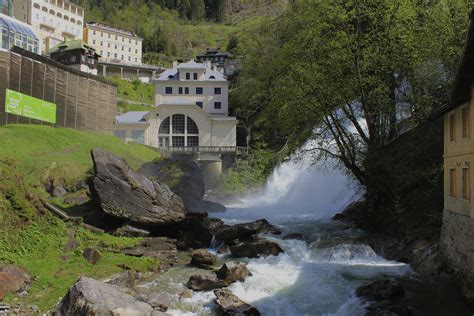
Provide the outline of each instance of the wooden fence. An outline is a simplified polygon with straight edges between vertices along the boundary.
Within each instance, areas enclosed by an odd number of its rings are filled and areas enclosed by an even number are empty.
[[[71,128],[79,130],[93,131],[112,134],[114,130],[116,111],[117,87],[105,80],[98,77],[69,68],[50,59],[27,51],[15,46],[11,52],[0,51],[0,126],[10,124],[38,124]],[[6,89],[14,90],[56,104],[57,108],[56,119],[56,124],[52,124],[11,114],[5,112],[5,103]]]

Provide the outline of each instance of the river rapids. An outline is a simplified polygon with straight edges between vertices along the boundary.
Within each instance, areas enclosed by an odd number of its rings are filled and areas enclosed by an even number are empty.
[[[312,165],[300,159],[291,159],[276,168],[264,187],[243,197],[241,203],[228,206],[228,210],[221,214],[211,214],[230,224],[240,223],[265,218],[282,230],[282,236],[266,236],[281,245],[285,252],[279,256],[255,259],[244,259],[253,275],[242,282],[235,283],[229,287],[238,297],[254,306],[264,315],[274,316],[283,315],[364,315],[367,303],[355,296],[355,288],[370,281],[383,278],[395,278],[401,281],[407,292],[405,302],[426,315],[468,315],[468,311],[451,281],[421,279],[407,264],[386,260],[363,242],[364,232],[331,220],[332,216],[361,196],[360,190],[336,165],[326,161],[323,165]],[[208,271],[178,265],[144,286],[170,295],[171,309],[167,312],[173,315],[220,315],[214,302],[214,292],[194,292],[191,298],[180,298],[175,294],[187,290],[185,284],[192,274],[207,274]],[[219,255],[219,264],[232,259],[227,255]],[[283,238],[293,233],[299,234],[293,239]],[[209,249],[215,253],[217,249]]]

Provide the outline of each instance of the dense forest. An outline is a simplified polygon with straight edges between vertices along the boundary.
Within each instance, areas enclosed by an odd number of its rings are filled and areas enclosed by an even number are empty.
[[[173,58],[184,59],[190,59],[197,53],[208,47],[221,47],[226,49],[230,40],[235,41],[241,32],[242,27],[265,16],[270,16],[274,17],[281,13],[287,4],[287,0],[262,0],[256,1],[234,0],[124,0],[117,1],[110,0],[74,0],[86,9],[85,21],[99,21],[131,30],[143,38],[144,62],[160,64]]]
[[[329,158],[338,162],[365,189],[373,202],[374,218],[379,218],[396,223],[401,211],[399,207],[407,196],[397,196],[395,184],[408,187],[414,182],[419,189],[420,183],[427,183],[424,191],[441,187],[442,171],[440,125],[433,129],[420,127],[426,132],[439,131],[435,134],[419,137],[420,143],[415,144],[415,138],[404,140],[412,142],[414,148],[433,145],[436,160],[421,159],[432,164],[410,170],[406,169],[395,171],[412,177],[401,184],[391,180],[390,173],[396,170],[382,153],[406,132],[430,123],[429,114],[436,108],[448,102],[449,92],[463,48],[472,1],[347,1],[328,0],[324,1],[305,1],[293,4],[279,19],[261,22],[240,38],[239,48],[245,57],[244,67],[233,85],[231,98],[234,110],[250,137],[252,146],[280,153],[280,158],[290,154],[309,140],[313,140],[314,147],[305,149],[314,153],[315,160]],[[405,159],[403,152],[396,152],[398,158]],[[417,209],[417,214],[432,211]],[[437,221],[442,214],[436,210]],[[426,202],[421,208],[429,208]],[[415,162],[421,158],[414,156]]]

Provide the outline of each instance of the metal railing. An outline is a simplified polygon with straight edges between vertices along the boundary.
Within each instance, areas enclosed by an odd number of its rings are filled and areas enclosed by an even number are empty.
[[[228,154],[247,155],[249,151],[248,147],[230,146],[170,146],[165,149],[168,153],[185,153],[189,154],[196,153],[223,154]]]

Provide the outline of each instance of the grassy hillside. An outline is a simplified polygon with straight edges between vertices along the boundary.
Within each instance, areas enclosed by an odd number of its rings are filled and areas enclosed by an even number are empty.
[[[115,137],[65,129],[57,129],[41,126],[12,125],[0,128],[0,140],[2,147],[0,154],[0,263],[13,263],[24,267],[36,278],[27,296],[21,297],[7,296],[6,302],[12,304],[36,304],[42,312],[54,306],[60,297],[64,295],[67,289],[79,276],[84,275],[101,278],[123,270],[118,265],[126,265],[136,270],[144,271],[158,267],[158,261],[149,259],[129,257],[116,252],[117,249],[137,244],[139,239],[113,237],[107,234],[93,233],[70,223],[65,223],[44,209],[41,201],[51,199],[43,186],[43,182],[50,181],[67,186],[90,175],[92,166],[90,150],[95,147],[101,147],[125,158],[133,168],[137,168],[145,162],[160,158],[156,152],[143,146],[124,143]],[[102,257],[97,265],[91,265],[82,256],[84,247],[93,247],[100,250]],[[64,248],[73,233],[79,248],[71,250]]]
[[[150,83],[143,83],[138,80],[128,81],[130,80],[125,80],[115,77],[109,77],[106,79],[118,85],[118,97],[124,99],[136,102],[153,105],[154,103],[154,85]]]

